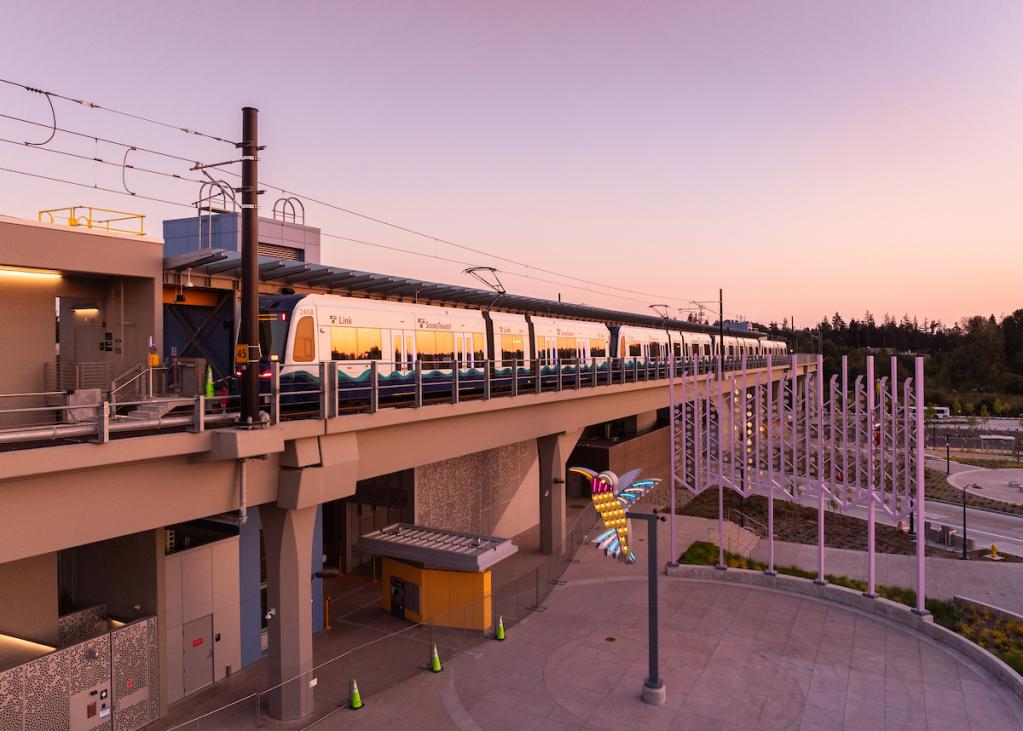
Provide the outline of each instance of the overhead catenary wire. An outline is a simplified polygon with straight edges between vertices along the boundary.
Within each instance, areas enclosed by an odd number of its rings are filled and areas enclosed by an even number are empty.
[[[135,194],[111,188],[37,173],[5,167],[0,167],[0,172],[5,172],[65,184],[106,192],[133,198],[147,200],[164,204],[187,208],[194,210],[195,204],[184,203],[141,194]]]
[[[196,159],[183,156],[134,144],[97,136],[92,134],[72,130],[58,126],[54,126],[55,131],[87,139],[118,146],[183,162],[193,165],[200,161]],[[51,125],[0,112],[0,117],[14,121],[35,126],[49,128]]]
[[[463,244],[316,197],[265,181],[259,181],[264,186],[290,196],[433,242],[435,249],[432,255],[410,249],[332,234],[322,235],[358,244],[469,266],[480,263],[441,256],[437,248],[441,244],[522,268],[522,272],[497,268],[502,274],[625,300],[644,305],[649,303],[649,299],[637,299],[636,296],[687,303],[692,300],[671,295],[657,294],[601,282],[563,273],[470,245]],[[130,152],[139,151],[201,166],[201,162],[189,157],[59,127],[54,112],[52,124],[45,124],[0,112],[0,117],[40,127],[50,128],[51,134],[45,143],[30,143],[0,138],[4,142],[40,149],[122,169],[123,191],[55,177],[36,175],[44,179],[179,206],[192,206],[156,197],[137,194],[127,187],[125,176],[128,169],[195,183],[206,182],[178,174],[129,165],[127,159]],[[121,163],[45,147],[57,131],[125,148],[124,158]],[[132,113],[0,78],[0,82],[45,95],[49,101],[51,96],[78,104],[226,143],[236,144],[224,138]],[[556,277],[558,281],[536,276],[530,271]],[[3,167],[8,172],[25,175],[33,174]],[[223,170],[229,174],[240,178],[237,172]]]
[[[206,138],[235,146],[236,142],[219,136],[155,119],[138,114],[118,109],[87,100],[73,97],[7,79],[0,78],[0,83],[21,88],[28,92],[42,94],[49,99],[56,98],[90,108],[103,111],[159,126],[180,131],[187,134]],[[56,121],[54,117],[54,127],[56,127]]]
[[[199,184],[205,183],[202,179],[188,177],[178,174],[131,165],[124,162],[120,163],[104,159],[97,156],[90,156],[50,147],[42,147],[19,141],[0,137],[0,143],[10,144],[27,147],[29,149],[38,150],[82,160],[120,168],[124,170],[132,170]],[[127,153],[134,149],[130,147],[125,151],[125,161],[127,158]]]
[[[442,244],[523,268],[524,272],[516,272],[505,269],[498,270],[505,274],[582,291],[595,292],[617,297],[622,295],[612,293],[624,293],[626,300],[647,305],[649,300],[636,300],[635,296],[689,303],[689,299],[613,285],[559,272],[475,247],[461,244],[337,204],[260,179],[260,185],[287,195],[291,195],[310,203],[321,206],[428,240],[436,246]],[[189,163],[194,166],[202,165],[200,161],[191,158],[85,133],[55,126],[54,130],[123,147],[128,151],[135,150]],[[384,248],[466,265],[474,265],[480,263],[442,257],[436,252],[432,255],[387,245],[378,245],[378,248]],[[0,117],[37,126],[50,127],[47,125],[0,112]],[[529,270],[553,276],[566,281],[555,281],[528,275]],[[222,168],[223,172],[235,177],[240,177],[240,173]],[[179,179],[203,183],[180,175],[166,174]],[[374,243],[356,239],[351,242],[370,246]],[[161,173],[135,167],[139,171]],[[575,282],[585,287],[573,286],[568,282]]]

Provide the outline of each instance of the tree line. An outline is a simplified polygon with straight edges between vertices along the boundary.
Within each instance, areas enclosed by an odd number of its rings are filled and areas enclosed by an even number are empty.
[[[825,371],[835,372],[839,369],[841,356],[846,355],[854,372],[863,371],[866,355],[921,355],[925,357],[926,394],[929,403],[950,407],[954,413],[983,416],[1017,414],[1023,412],[1023,308],[1003,317],[975,315],[948,326],[936,320],[923,320],[905,315],[899,320],[887,313],[879,322],[868,310],[862,318],[852,318],[847,321],[838,313],[811,326],[794,330],[786,319],[782,323],[754,324],[756,328],[786,342],[794,352],[820,352],[825,356]],[[900,358],[899,367],[907,376],[911,367],[910,358]]]

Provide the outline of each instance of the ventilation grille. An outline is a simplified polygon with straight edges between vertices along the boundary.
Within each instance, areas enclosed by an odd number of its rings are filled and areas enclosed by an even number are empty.
[[[258,255],[284,260],[303,261],[303,253],[301,249],[271,244],[258,243]]]

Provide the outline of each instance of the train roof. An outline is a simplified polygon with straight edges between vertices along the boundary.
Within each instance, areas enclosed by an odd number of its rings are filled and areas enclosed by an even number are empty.
[[[300,290],[305,293],[336,294],[438,305],[601,322],[613,325],[631,325],[650,328],[678,330],[718,335],[718,327],[684,321],[565,302],[492,291],[324,265],[259,256],[259,266],[261,282]],[[203,249],[164,258],[164,271],[179,273],[189,269],[193,275],[241,279],[241,252],[216,249]],[[730,336],[761,339],[763,334],[725,328],[725,333]]]

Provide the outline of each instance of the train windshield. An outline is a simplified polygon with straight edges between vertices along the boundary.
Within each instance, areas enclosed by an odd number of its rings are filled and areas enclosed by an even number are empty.
[[[286,350],[286,345],[290,323],[290,313],[279,311],[261,311],[259,313],[259,340],[261,360],[266,361],[283,361]]]

